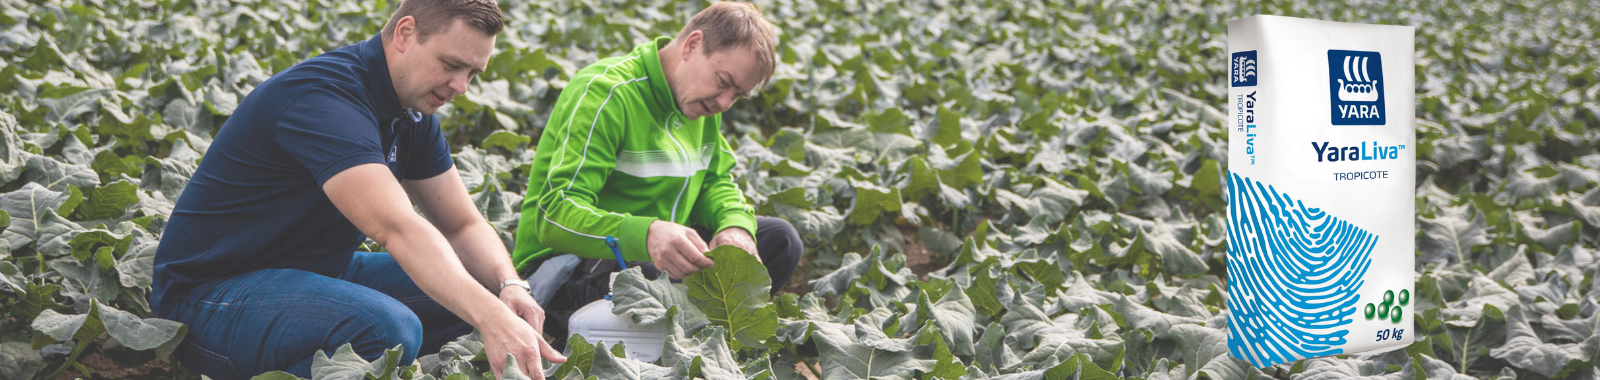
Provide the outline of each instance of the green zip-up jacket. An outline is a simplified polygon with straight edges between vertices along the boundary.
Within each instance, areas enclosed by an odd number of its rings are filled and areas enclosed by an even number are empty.
[[[742,227],[753,235],[757,224],[748,203],[729,175],[736,161],[720,130],[720,114],[687,121],[677,107],[662,70],[658,50],[672,40],[666,36],[638,46],[627,55],[603,59],[579,71],[561,93],[537,145],[526,196],[522,204],[513,259],[519,270],[526,270],[532,261],[558,251],[601,260],[614,257],[604,238],[615,237],[626,261],[650,261],[646,248],[647,231],[652,221],[661,220],[718,231],[730,227]]]

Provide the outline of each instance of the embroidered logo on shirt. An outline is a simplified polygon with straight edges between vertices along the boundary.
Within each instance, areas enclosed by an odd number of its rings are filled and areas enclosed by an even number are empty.
[[[669,118],[669,123],[672,129],[676,130],[681,128],[684,124],[683,116],[680,114],[674,114],[674,117]]]

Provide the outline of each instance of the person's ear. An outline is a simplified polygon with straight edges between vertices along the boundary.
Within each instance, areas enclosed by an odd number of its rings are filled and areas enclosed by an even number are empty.
[[[703,40],[704,36],[702,31],[698,30],[694,30],[684,37],[684,41],[682,54],[680,59],[687,62],[691,56],[703,48]]]
[[[396,27],[394,31],[394,39],[395,47],[400,53],[405,53],[416,36],[417,29],[416,28],[414,16],[405,16],[396,22]]]

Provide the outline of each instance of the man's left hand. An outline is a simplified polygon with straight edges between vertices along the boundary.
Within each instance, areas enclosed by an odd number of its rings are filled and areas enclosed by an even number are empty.
[[[527,289],[520,286],[508,286],[500,292],[499,299],[514,312],[514,314],[526,321],[539,335],[538,340],[539,349],[544,355],[544,359],[559,363],[565,362],[565,358],[559,355],[559,351],[553,349],[544,337],[543,326],[545,318],[545,312],[534,300]]]
[[[718,232],[709,243],[709,248],[713,249],[722,245],[731,245],[745,250],[753,256],[760,262],[761,258],[757,250],[752,236],[748,231],[741,227],[729,227]]]

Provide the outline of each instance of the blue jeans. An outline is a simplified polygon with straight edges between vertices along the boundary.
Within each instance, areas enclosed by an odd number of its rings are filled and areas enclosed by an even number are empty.
[[[190,331],[176,353],[185,367],[215,379],[245,379],[270,371],[284,371],[308,379],[315,351],[322,350],[329,355],[348,342],[359,356],[371,361],[380,357],[384,351],[401,344],[405,349],[400,363],[408,364],[420,354],[436,352],[443,344],[472,331],[472,327],[425,294],[387,253],[356,252],[346,272],[336,279],[297,269],[261,269],[222,280],[206,294],[193,294],[164,311],[162,317],[188,324]]]

